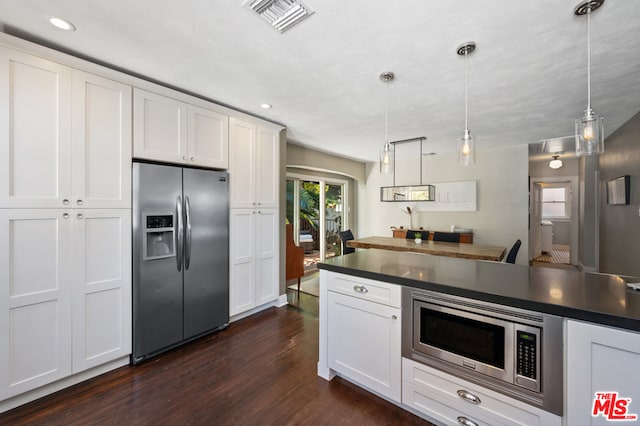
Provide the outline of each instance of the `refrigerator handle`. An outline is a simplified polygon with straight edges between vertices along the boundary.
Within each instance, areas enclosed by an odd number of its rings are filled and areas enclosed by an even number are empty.
[[[185,197],[185,223],[186,227],[185,236],[185,247],[184,251],[185,255],[184,266],[185,270],[189,269],[190,262],[192,234],[191,233],[190,205],[189,197]]]
[[[177,270],[180,271],[182,270],[183,254],[183,222],[182,203],[182,199],[179,195],[176,200],[176,212],[177,222],[176,243],[176,256]]]

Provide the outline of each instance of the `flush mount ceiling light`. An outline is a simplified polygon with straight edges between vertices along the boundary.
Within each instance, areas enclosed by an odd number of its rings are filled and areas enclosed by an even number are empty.
[[[248,7],[269,23],[275,29],[282,33],[289,29],[314,13],[310,8],[304,5],[299,0],[248,0],[243,4]]]
[[[57,17],[49,17],[49,22],[54,26],[60,29],[67,31],[75,31],[76,27],[70,22],[64,19]]]
[[[389,84],[395,77],[394,72],[384,72],[380,74],[379,79],[385,83],[387,87],[386,90],[385,115],[385,143],[380,156],[380,173],[388,174],[393,173],[395,160],[394,159],[394,152],[391,148],[388,137],[388,90]]]
[[[550,168],[555,170],[561,168],[563,164],[562,160],[559,159],[559,155],[553,155],[549,165]]]
[[[465,80],[464,84],[465,90],[465,129],[463,132],[462,136],[458,141],[458,151],[459,163],[463,166],[468,166],[471,164],[475,163],[475,151],[474,140],[468,127],[468,102],[467,65],[467,56],[474,51],[476,47],[476,42],[470,41],[458,46],[456,53],[461,56],[464,55],[465,61]]]
[[[576,155],[580,156],[585,155],[596,155],[604,152],[604,134],[603,117],[598,117],[591,107],[591,75],[590,70],[591,66],[590,43],[590,27],[591,13],[599,8],[604,2],[604,0],[588,0],[577,5],[574,11],[577,16],[587,15],[587,102],[587,108],[584,112],[583,116],[575,121],[576,143]]]

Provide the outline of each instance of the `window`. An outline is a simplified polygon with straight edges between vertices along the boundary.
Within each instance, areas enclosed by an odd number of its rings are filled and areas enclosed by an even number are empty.
[[[542,188],[542,218],[570,218],[569,193],[569,189],[568,185],[562,185],[560,186],[551,186]]]

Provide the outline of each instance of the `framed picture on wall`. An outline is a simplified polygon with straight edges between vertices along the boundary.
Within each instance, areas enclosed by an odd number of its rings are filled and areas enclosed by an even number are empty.
[[[629,205],[630,201],[630,175],[626,175],[607,181],[607,204],[612,205]]]

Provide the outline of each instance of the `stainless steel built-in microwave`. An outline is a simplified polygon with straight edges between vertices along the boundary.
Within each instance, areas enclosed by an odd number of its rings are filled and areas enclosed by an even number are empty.
[[[445,371],[561,415],[563,395],[562,366],[562,318],[491,303],[405,287],[403,293],[403,356]]]

